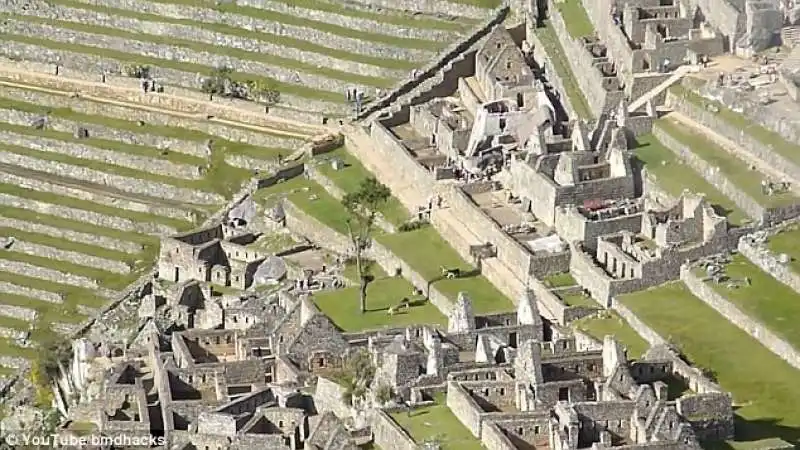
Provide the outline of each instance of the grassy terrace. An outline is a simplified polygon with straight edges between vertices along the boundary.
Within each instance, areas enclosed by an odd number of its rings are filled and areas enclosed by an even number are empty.
[[[782,206],[794,203],[799,200],[791,193],[770,196],[762,193],[761,183],[765,176],[760,172],[751,170],[746,163],[719,146],[698,132],[667,118],[667,119],[659,121],[659,126],[671,136],[691,149],[694,154],[711,165],[718,168],[722,175],[732,182],[740,189],[763,206],[770,207]]]
[[[578,85],[574,74],[554,30],[548,25],[540,28],[536,28],[535,31],[552,63],[553,69],[562,81],[564,88],[572,106],[579,118],[586,119],[593,119],[593,114],[585,96]]]
[[[772,331],[779,335],[796,348],[800,348],[800,328],[796,320],[800,315],[800,294],[772,277],[753,264],[742,255],[738,254],[733,256],[733,261],[725,267],[725,274],[740,287],[728,288],[726,283],[717,284],[710,280],[706,283],[748,315],[764,324]],[[696,268],[694,273],[702,278],[705,274],[701,268]],[[748,286],[740,281],[748,277],[752,283]]]
[[[212,5],[217,11],[238,14],[264,20],[279,22],[284,24],[311,28],[345,37],[384,44],[396,47],[421,49],[428,50],[446,47],[446,43],[440,43],[419,39],[397,37],[347,28],[335,24],[302,18],[295,16],[247,6],[241,6],[231,3],[224,3],[217,5]],[[159,3],[181,4],[191,6],[197,6],[197,0],[153,0]]]
[[[325,155],[320,159],[329,160],[335,158],[342,159],[345,163],[345,168],[341,170],[335,170],[331,164],[322,164],[318,166],[318,170],[341,189],[346,192],[354,192],[358,190],[361,182],[372,175],[360,162],[359,160],[346,150],[347,149],[343,147]],[[381,213],[387,221],[395,225],[399,225],[405,222],[409,219],[410,213],[395,197],[391,197],[387,204],[382,208]]]
[[[484,448],[481,444],[455,416],[446,405],[446,399],[444,395],[437,395],[434,405],[414,409],[409,414],[405,412],[392,413],[391,417],[419,444],[428,440],[438,440],[443,450],[480,450]]]
[[[719,214],[725,215],[732,224],[739,224],[750,220],[732,201],[704,179],[699,174],[683,163],[668,149],[651,135],[638,137],[638,144],[635,150],[636,157],[656,180],[659,187],[674,197],[680,196],[684,189],[704,194],[708,200]]]
[[[472,300],[475,313],[486,313],[512,310],[513,306],[510,300],[501,293],[483,276],[475,273],[476,269],[461,258],[458,254],[439,234],[433,227],[427,226],[420,229],[412,231],[380,236],[376,239],[386,246],[418,272],[435,287],[454,300],[461,291],[467,292]],[[448,268],[461,268],[462,277],[455,279],[443,279],[441,272],[441,266]]]
[[[590,297],[580,292],[576,293],[554,293],[562,302],[568,306],[580,306],[594,308],[598,308],[601,306]]]
[[[793,226],[778,234],[770,237],[767,243],[768,248],[777,255],[785,253],[791,257],[789,265],[796,273],[800,274],[800,228]]]
[[[797,384],[800,373],[698,299],[691,295],[682,283],[672,283],[646,291],[623,296],[619,299],[640,318],[657,332],[675,343],[694,365],[712,370],[723,389],[733,393],[735,403],[742,406],[736,409],[736,441],[718,448],[766,448],[753,446],[754,442],[777,436],[795,444],[800,443],[800,391]]]
[[[146,21],[166,23],[198,27],[215,32],[252,39],[262,40],[285,47],[311,52],[324,54],[339,59],[363,63],[391,69],[399,69],[410,70],[418,65],[412,62],[393,59],[373,57],[344,51],[323,46],[309,41],[257,31],[252,31],[223,24],[207,22],[197,22],[192,20],[172,18],[122,9],[96,6],[72,0],[54,0],[54,4],[83,9],[100,13],[112,14],[118,17],[128,17]]]
[[[623,345],[627,348],[627,352],[628,358],[634,359],[639,357],[648,350],[649,344],[623,319],[619,315],[612,311],[605,311],[602,316],[596,317],[588,317],[573,323],[577,328],[602,342],[606,335],[612,335]]]
[[[561,273],[557,274],[554,274],[547,277],[542,280],[544,285],[551,288],[555,288],[573,286],[577,285],[577,283],[574,279],[570,273]]]
[[[556,3],[556,7],[564,21],[567,30],[571,37],[576,39],[585,36],[591,36],[595,34],[595,29],[589,17],[580,0],[565,0],[560,3]]]
[[[315,304],[338,326],[345,331],[356,331],[369,330],[390,327],[400,327],[415,324],[425,324],[446,326],[448,320],[435,306],[428,302],[424,298],[411,296],[412,285],[401,277],[389,277],[380,270],[372,269],[374,280],[368,285],[367,294],[367,311],[363,314],[359,314],[359,290],[358,286],[316,294],[314,298]],[[407,310],[403,309],[390,316],[387,312],[389,308],[398,305],[403,298],[409,298],[412,306]]]
[[[21,17],[28,22],[42,23],[61,28],[82,32],[122,38],[132,41],[150,42],[157,44],[175,46],[200,52],[221,53],[231,57],[283,67],[306,73],[314,73],[335,79],[345,80],[372,86],[387,88],[393,86],[393,80],[364,76],[303,63],[299,61],[258,52],[245,51],[232,47],[217,46],[194,41],[150,34],[126,31],[115,28],[86,25],[73,22],[27,17]]]
[[[710,104],[716,106],[719,110],[717,115],[734,127],[743,131],[763,144],[770,147],[777,153],[788,160],[796,164],[800,164],[800,145],[786,141],[780,134],[755,123],[743,115],[735,112],[726,107],[720,103],[703,97],[682,85],[678,84],[670,87],[670,89],[674,94],[682,96],[688,100],[703,108]]]

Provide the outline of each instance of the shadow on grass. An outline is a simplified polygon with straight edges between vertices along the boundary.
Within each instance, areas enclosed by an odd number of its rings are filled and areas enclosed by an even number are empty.
[[[400,315],[408,313],[410,309],[416,307],[425,305],[428,301],[427,297],[414,300],[410,300],[408,303],[408,308],[402,307],[398,309],[397,308],[400,304],[393,306],[395,308],[395,315]],[[366,312],[375,312],[388,311],[391,307],[383,307],[381,308],[377,308],[367,309]]]
[[[734,418],[735,426],[735,443],[740,445],[734,446],[727,442],[709,442],[703,443],[703,448],[707,450],[737,450],[741,448],[745,448],[748,443],[765,440],[779,438],[794,446],[794,448],[800,448],[800,427],[791,427],[779,424],[781,419],[773,418],[767,418],[751,420],[747,420],[736,414]],[[752,446],[753,449],[760,448],[773,448],[769,445]],[[734,409],[739,409],[739,407],[734,407]]]

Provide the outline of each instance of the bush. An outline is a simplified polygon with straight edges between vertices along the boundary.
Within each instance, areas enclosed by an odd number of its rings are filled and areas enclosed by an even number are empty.
[[[417,230],[422,228],[430,224],[426,221],[416,220],[412,220],[401,224],[398,228],[398,232],[408,232]]]

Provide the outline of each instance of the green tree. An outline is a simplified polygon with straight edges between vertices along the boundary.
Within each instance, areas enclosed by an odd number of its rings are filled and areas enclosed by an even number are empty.
[[[363,257],[363,252],[369,245],[376,218],[379,208],[385,204],[391,196],[389,188],[379,182],[373,176],[362,181],[358,190],[347,194],[343,197],[342,202],[348,213],[346,224],[349,238],[354,248],[357,273],[359,277],[360,289],[360,312],[364,313],[366,309],[367,284],[371,281]]]
[[[342,395],[342,400],[352,406],[356,401],[364,398],[369,388],[373,381],[375,373],[375,367],[372,362],[370,354],[365,350],[360,350],[346,358],[344,366],[336,379],[344,388]]]
[[[280,92],[277,88],[274,83],[263,80],[249,80],[246,82],[253,100],[257,102],[262,102],[268,105],[273,105],[280,102]]]
[[[213,69],[209,76],[203,80],[202,91],[208,94],[214,94],[223,95],[227,93],[232,83],[233,68],[225,67],[219,67]]]

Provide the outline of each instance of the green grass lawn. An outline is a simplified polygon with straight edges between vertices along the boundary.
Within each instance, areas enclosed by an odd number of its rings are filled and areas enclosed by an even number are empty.
[[[233,3],[224,3],[213,7],[218,11],[243,15],[267,21],[279,22],[283,24],[310,28],[344,37],[379,43],[396,47],[429,50],[437,50],[445,47],[448,43],[409,38],[402,38],[371,32],[366,32],[320,21],[307,19],[295,16],[252,7],[240,6]],[[192,6],[197,6],[196,0],[154,0],[160,3],[182,4]]]
[[[680,161],[670,150],[665,147],[652,135],[638,136],[638,143],[635,150],[636,158],[644,164],[646,169],[656,180],[659,187],[674,197],[679,197],[685,189],[698,193],[705,194],[706,198],[712,205],[718,214],[726,217],[733,224],[740,224],[752,220],[742,212],[735,203],[710,184],[691,168]]]
[[[401,277],[384,277],[376,279],[368,285],[367,293],[366,312],[362,314],[359,311],[359,287],[355,286],[337,290],[319,293],[314,295],[314,302],[335,324],[345,331],[356,331],[369,330],[390,327],[400,327],[416,324],[425,324],[446,326],[448,320],[436,307],[421,297],[415,297],[411,295],[412,285]],[[414,306],[393,315],[386,314],[388,309],[399,304],[407,296]]]
[[[797,320],[800,316],[800,294],[772,277],[753,264],[740,254],[733,256],[732,262],[725,266],[725,274],[735,281],[739,288],[728,288],[726,283],[717,284],[712,281],[707,282],[713,289],[734,304],[749,316],[761,322],[796,348],[800,349],[800,325]],[[695,274],[702,277],[706,273],[700,268],[696,268]],[[752,284],[748,286],[742,282],[748,276]]]
[[[557,73],[563,84],[564,88],[572,106],[580,119],[592,120],[594,116],[586,98],[576,81],[575,75],[572,70],[561,45],[553,29],[548,24],[543,27],[536,28],[535,31],[552,63],[553,68],[545,68],[545,70],[553,70]]]
[[[621,344],[627,348],[627,355],[629,359],[637,359],[649,349],[649,345],[626,321],[613,311],[608,311],[599,317],[588,317],[572,323],[579,329],[602,342],[607,334],[615,337]]]
[[[791,259],[789,266],[793,269],[795,273],[800,274],[800,227],[794,226],[790,227],[775,235],[769,237],[767,244],[768,248],[777,256],[785,252]]]
[[[671,136],[692,150],[694,154],[708,163],[713,167],[718,167],[722,175],[732,182],[740,189],[763,206],[781,206],[798,202],[798,198],[791,193],[770,196],[762,193],[761,188],[761,181],[767,177],[759,171],[751,170],[745,162],[739,159],[714,143],[709,139],[698,132],[668,118],[659,121],[658,125]]]
[[[481,444],[447,407],[445,395],[440,395],[435,398],[435,403],[430,406],[413,409],[410,414],[403,412],[392,413],[391,416],[418,444],[428,440],[435,440],[439,441],[443,450],[480,450],[484,448]]]
[[[467,292],[473,303],[474,310],[478,313],[487,313],[513,310],[513,302],[500,292],[482,275],[469,275],[476,269],[461,258],[458,254],[439,234],[433,227],[427,226],[413,231],[380,236],[376,239],[391,250],[418,272],[427,280],[446,295],[455,300],[459,292]],[[462,272],[462,278],[452,279],[442,279],[441,266],[448,268],[459,268]]]
[[[567,30],[571,37],[576,39],[585,36],[593,36],[596,31],[586,11],[582,5],[581,0],[564,0],[563,2],[555,4],[563,19]]]
[[[326,161],[335,158],[341,158],[345,163],[346,167],[341,170],[335,170],[332,165],[324,162],[318,165],[317,168],[323,175],[331,180],[334,184],[347,193],[354,192],[358,190],[362,181],[374,175],[370,172],[360,163],[360,161],[343,147],[318,157],[321,160]],[[391,197],[386,204],[382,207],[380,212],[387,221],[397,226],[403,224],[409,219],[410,215],[408,211],[395,197]]]
[[[325,225],[342,234],[347,236],[347,212],[341,202],[330,195],[318,184],[301,176],[299,176],[257,191],[255,198],[263,201],[268,205],[272,205],[284,196],[302,210]]]
[[[585,295],[582,293],[575,293],[565,294],[558,293],[554,294],[563,301],[562,302],[568,306],[580,306],[592,308],[600,308],[600,305],[590,297]]]
[[[766,128],[753,122],[743,115],[735,112],[718,102],[705,98],[694,92],[685,86],[677,84],[670,87],[670,90],[675,94],[683,97],[699,106],[705,110],[707,105],[711,104],[715,106],[719,109],[717,115],[734,127],[747,133],[752,137],[765,145],[769,146],[777,153],[791,162],[796,164],[800,164],[800,145],[786,141],[780,134]]]
[[[551,288],[555,288],[573,286],[578,284],[574,279],[571,274],[567,272],[568,273],[562,273],[554,274],[544,278],[542,281],[544,285]]]
[[[619,299],[641,319],[661,335],[675,343],[694,365],[713,371],[722,388],[733,393],[735,403],[742,406],[737,409],[736,438],[739,445],[733,444],[733,448],[746,448],[746,442],[763,440],[777,436],[793,443],[800,443],[800,387],[797,382],[800,378],[800,373],[691,294],[681,282],[675,282],[653,289],[623,296]],[[720,448],[732,448],[729,444]]]

